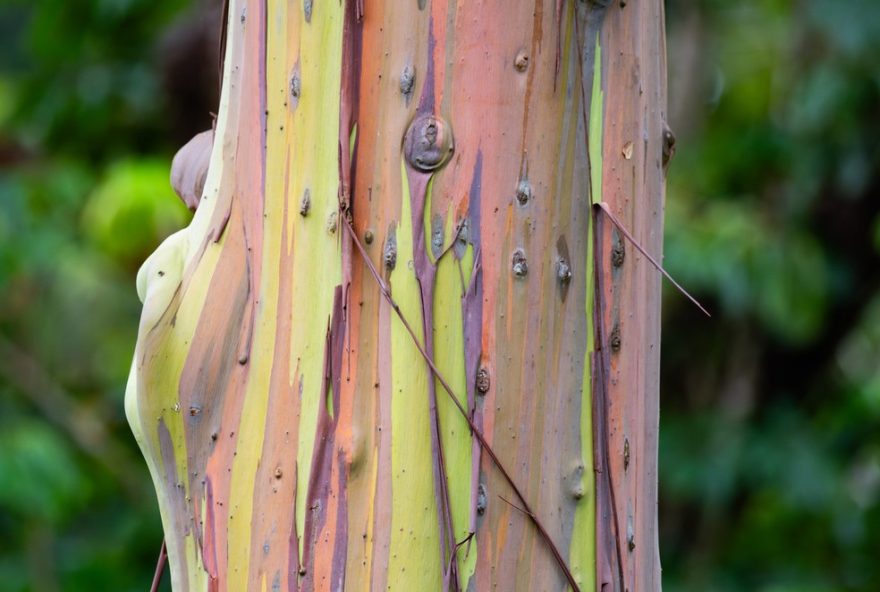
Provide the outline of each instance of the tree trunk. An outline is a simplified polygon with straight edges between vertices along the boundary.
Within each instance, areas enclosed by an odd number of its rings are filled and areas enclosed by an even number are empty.
[[[222,98],[214,134],[197,137],[174,159],[174,186],[197,210],[190,226],[169,238],[141,268],[137,288],[145,306],[126,401],[127,415],[150,468],[159,498],[174,590],[565,590],[659,590],[656,509],[660,278],[613,222],[616,218],[648,252],[660,257],[664,185],[665,56],[661,0],[597,2],[525,0],[440,2],[423,0],[229,0]]]

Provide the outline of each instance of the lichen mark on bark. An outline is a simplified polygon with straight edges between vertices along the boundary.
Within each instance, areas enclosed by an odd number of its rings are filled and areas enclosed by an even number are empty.
[[[327,519],[327,508],[332,486],[331,480],[336,428],[340,413],[340,397],[341,367],[345,329],[342,308],[342,286],[337,286],[334,292],[333,310],[326,334],[321,390],[321,396],[326,397],[329,391],[332,415],[327,404],[319,404],[318,409],[317,426],[306,503],[307,510],[303,536],[304,540],[303,560],[299,571],[303,575],[302,590],[309,592],[315,590],[314,571],[312,567],[312,555],[318,544],[318,536]],[[340,514],[334,539],[335,543],[332,560],[332,574],[342,574],[344,585],[345,560],[347,553],[347,528],[345,479],[337,483],[338,509]],[[345,458],[336,456],[339,462],[344,463]]]
[[[527,516],[538,531],[540,538],[545,542],[573,592],[580,592],[580,588],[571,571],[555,543],[532,508],[522,491],[505,467],[479,428],[473,421],[450,385],[426,351],[414,330],[399,306],[393,298],[389,288],[376,269],[350,222],[346,221],[345,228],[360,256],[377,285],[381,294],[403,325],[420,354],[452,402],[466,422],[471,432],[476,438],[494,466],[498,469],[506,483],[510,486],[521,505],[520,510]]]

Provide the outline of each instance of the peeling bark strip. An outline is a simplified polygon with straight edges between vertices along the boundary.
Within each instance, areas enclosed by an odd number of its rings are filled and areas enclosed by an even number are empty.
[[[661,251],[664,160],[665,71],[660,0],[619,5],[538,0],[440,2],[228,0],[223,85],[216,127],[181,150],[172,170],[175,189],[196,213],[191,225],[168,239],[144,264],[137,281],[144,307],[125,409],[156,484],[174,590],[179,591],[456,590],[659,590],[655,505],[659,342],[659,275],[641,258]],[[636,248],[612,265],[613,237],[599,207]]]
[[[476,442],[481,450],[485,450],[494,465],[501,473],[523,507],[518,509],[531,519],[543,540],[547,545],[560,569],[575,592],[579,592],[579,587],[556,545],[531,507],[521,490],[490,445],[480,429],[475,423],[437,367],[429,349],[422,345],[412,327],[403,314],[398,304],[394,301],[386,284],[382,281],[359,242],[353,230],[349,224],[350,233],[387,302],[393,309],[406,328],[418,350],[436,379],[443,387],[466,422]],[[435,464],[443,468],[442,444],[438,443],[432,450],[435,456]],[[455,545],[450,549],[453,553],[465,542],[469,541],[476,532],[473,528],[464,541]],[[444,573],[445,578],[453,574],[453,567],[451,563],[448,571]],[[444,578],[444,587],[457,586],[455,582],[449,583]],[[432,410],[436,408],[436,399],[432,399]],[[441,474],[445,480],[445,471],[439,470]],[[440,491],[437,496],[445,495],[445,491]],[[441,520],[445,519],[445,515],[441,515]],[[444,526],[441,522],[441,532]]]

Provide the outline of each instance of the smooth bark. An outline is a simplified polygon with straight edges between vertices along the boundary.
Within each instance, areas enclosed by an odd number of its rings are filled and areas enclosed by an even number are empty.
[[[664,191],[665,67],[662,1],[601,2],[522,0],[439,2],[230,0],[223,87],[213,146],[202,137],[175,159],[177,187],[190,204],[201,194],[192,225],[169,238],[143,266],[137,282],[144,308],[125,408],[157,485],[174,590],[563,590],[659,590],[656,509],[660,277],[595,205],[602,201],[648,252],[660,258]]]

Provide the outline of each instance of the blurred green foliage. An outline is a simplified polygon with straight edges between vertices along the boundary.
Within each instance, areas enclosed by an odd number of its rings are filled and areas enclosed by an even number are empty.
[[[164,32],[189,3],[183,0],[26,0],[0,2],[0,149],[0,591],[145,591],[149,586],[162,537],[154,495],[146,469],[125,422],[122,399],[134,345],[140,306],[134,290],[134,275],[140,263],[166,234],[186,223],[188,213],[171,192],[168,180],[172,146],[157,50]]]
[[[665,589],[674,592],[879,590],[880,542],[880,273],[880,3],[865,0],[751,0],[668,0],[671,126],[679,138],[671,166],[667,202],[666,266],[713,310],[714,320],[705,320],[674,292],[666,293],[661,428],[661,543]],[[180,132],[171,121],[159,53],[169,28],[189,8],[187,0],[0,0],[0,191],[0,591],[146,590],[162,537],[151,485],[123,418],[122,396],[135,339],[139,307],[133,287],[137,266],[165,235],[185,222],[187,214],[167,187],[170,159]]]
[[[712,321],[704,321],[671,291],[664,302],[661,444],[661,551],[667,592],[880,590],[880,310],[880,36],[880,3],[867,0],[757,0],[750,2],[668,0],[671,121],[679,140],[667,183],[666,267],[717,313]]]

